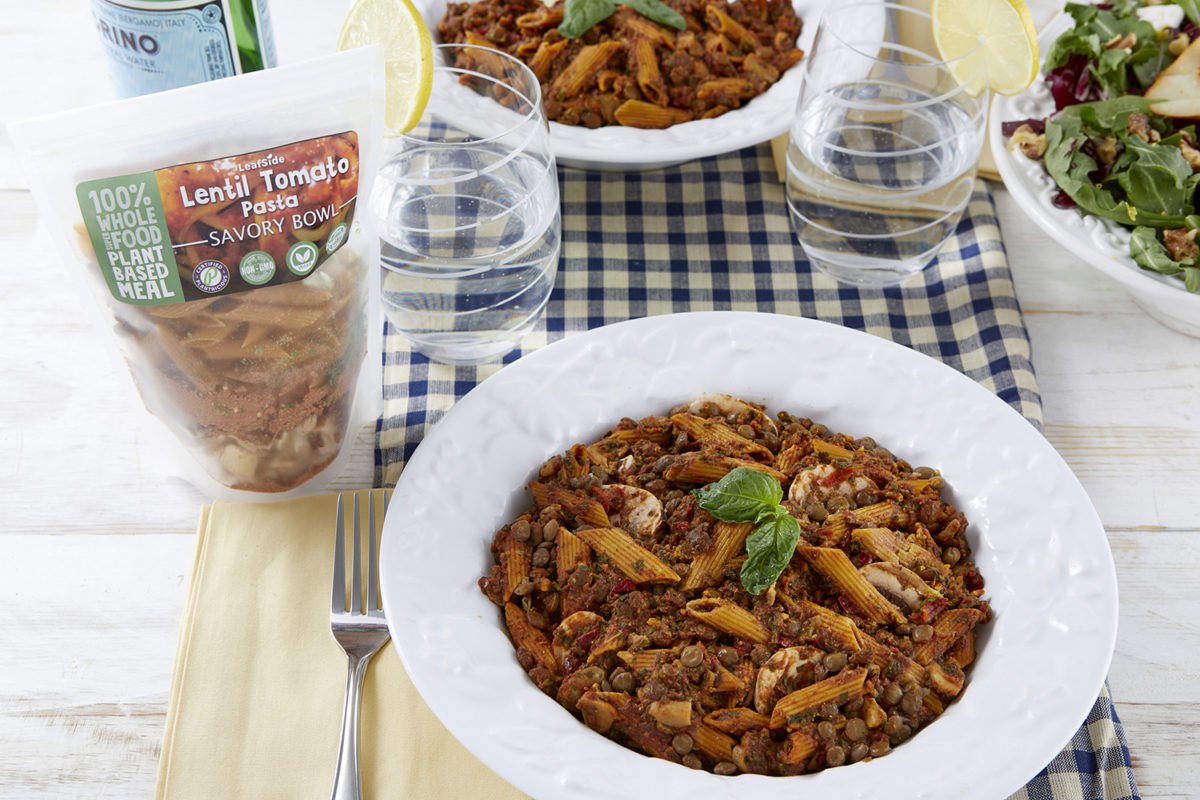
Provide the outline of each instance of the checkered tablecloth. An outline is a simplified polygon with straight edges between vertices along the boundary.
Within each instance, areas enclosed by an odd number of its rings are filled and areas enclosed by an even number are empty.
[[[695,310],[756,310],[810,317],[855,328],[901,343],[955,367],[997,394],[1041,429],[1042,411],[1026,333],[988,187],[980,180],[954,237],[922,275],[897,288],[865,289],[846,287],[811,269],[791,231],[785,199],[767,144],[725,155],[644,173],[599,173],[560,169],[563,215],[563,244],[558,276],[544,317],[519,350],[498,361],[473,368],[438,365],[409,350],[402,336],[389,330],[385,335],[384,404],[377,445],[377,485],[393,485],[405,463],[428,430],[454,402],[485,378],[525,353],[574,333],[631,318]],[[1126,800],[1138,797],[1127,747],[1106,686],[1083,727],[1053,762],[1013,797],[1018,800]]]

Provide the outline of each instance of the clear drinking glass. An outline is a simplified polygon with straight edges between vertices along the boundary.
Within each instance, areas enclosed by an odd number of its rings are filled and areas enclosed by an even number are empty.
[[[855,2],[827,4],[807,59],[787,153],[787,200],[795,234],[814,267],[844,283],[869,286],[893,285],[924,268],[955,229],[971,193],[985,126],[986,96],[971,97],[954,76],[971,86],[982,76],[961,74],[966,68],[900,42],[900,31],[930,34],[932,22],[928,13],[893,3]]]
[[[439,362],[461,364],[495,358],[512,350],[532,330],[550,295],[559,259],[561,228],[557,175],[538,80],[525,64],[499,51],[468,45],[435,46],[434,84],[425,114],[416,128],[396,139],[374,184],[369,205],[381,235],[382,297],[390,322],[410,340],[414,349]]]

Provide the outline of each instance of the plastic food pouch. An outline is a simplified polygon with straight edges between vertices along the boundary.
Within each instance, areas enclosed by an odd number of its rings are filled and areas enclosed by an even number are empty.
[[[298,64],[16,123],[11,128],[42,215],[62,254],[94,291],[148,411],[168,427],[181,447],[181,474],[214,498],[249,499],[320,491],[335,475],[344,444],[381,411],[381,375],[378,280],[374,278],[378,244],[357,201],[368,196],[382,130],[383,70],[378,48],[366,48]]]

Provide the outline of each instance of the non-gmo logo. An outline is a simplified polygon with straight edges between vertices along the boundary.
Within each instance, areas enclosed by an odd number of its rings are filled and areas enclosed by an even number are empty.
[[[221,291],[229,284],[230,272],[222,262],[214,260],[206,260],[197,265],[193,272],[192,279],[195,287],[206,293],[216,293]]]

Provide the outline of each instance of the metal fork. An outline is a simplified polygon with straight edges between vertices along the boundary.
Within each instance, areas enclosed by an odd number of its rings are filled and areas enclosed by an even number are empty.
[[[368,494],[368,528],[367,545],[368,583],[366,608],[362,604],[360,543],[363,537],[357,493],[351,493],[353,501],[352,579],[350,605],[347,609],[345,586],[344,494],[338,495],[336,516],[336,538],[334,559],[330,626],[333,637],[346,653],[349,663],[340,742],[330,800],[361,800],[358,763],[358,736],[362,686],[370,658],[390,638],[378,592],[378,563],[377,559],[375,502]],[[390,496],[384,492],[381,506],[385,512]]]

